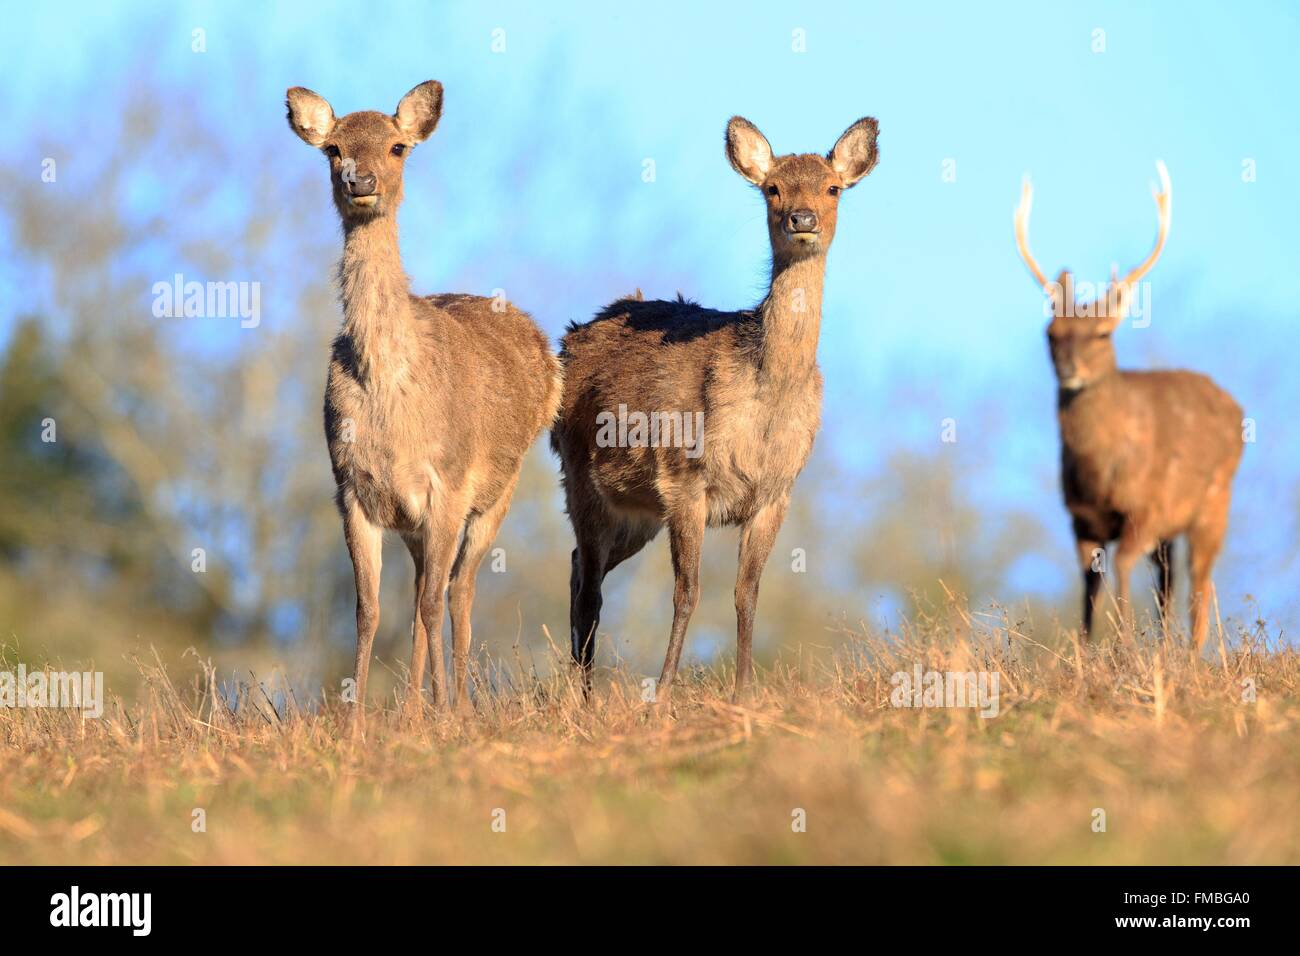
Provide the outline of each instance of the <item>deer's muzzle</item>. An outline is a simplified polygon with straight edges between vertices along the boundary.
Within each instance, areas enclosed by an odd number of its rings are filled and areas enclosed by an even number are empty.
[[[805,209],[792,212],[787,216],[786,231],[798,237],[802,234],[808,237],[814,237],[818,230],[818,219],[816,213],[811,210]]]
[[[345,180],[345,184],[349,195],[353,197],[369,197],[375,195],[377,184],[377,177],[374,173],[361,176],[355,175]]]

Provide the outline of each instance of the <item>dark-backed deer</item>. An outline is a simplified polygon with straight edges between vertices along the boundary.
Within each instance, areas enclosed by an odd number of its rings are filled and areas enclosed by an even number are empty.
[[[1055,283],[1048,280],[1031,255],[1027,236],[1033,192],[1027,177],[1014,221],[1018,251],[1050,301],[1053,314],[1046,333],[1058,383],[1058,417],[1061,437],[1063,494],[1072,522],[1085,585],[1081,634],[1091,631],[1104,565],[1096,558],[1111,541],[1118,541],[1114,563],[1121,614],[1129,615],[1129,578],[1140,557],[1150,554],[1157,570],[1157,605],[1167,623],[1173,591],[1172,542],[1181,533],[1188,537],[1191,584],[1191,635],[1198,650],[1207,636],[1211,570],[1227,528],[1233,477],[1242,453],[1242,410],[1231,397],[1206,376],[1188,371],[1118,371],[1112,334],[1128,312],[1136,285],[1151,269],[1163,250],[1171,220],[1171,188],[1165,166],[1159,163],[1161,186],[1155,193],[1159,226],[1155,245],[1148,258],[1121,280],[1116,273],[1096,301],[1076,304],[1072,273],[1063,269]]]
[[[560,417],[552,431],[552,445],[561,459],[568,512],[577,540],[571,567],[571,649],[589,691],[603,580],[612,568],[636,553],[667,524],[675,579],[672,628],[659,686],[659,703],[668,702],[689,619],[697,603],[700,553],[705,526],[741,527],[735,598],[737,617],[736,694],[742,694],[750,684],[752,631],[760,576],[786,512],[792,485],[807,460],[819,425],[823,382],[816,361],[827,250],[834,235],[840,193],[866,176],[877,162],[877,120],[865,117],[849,127],[826,157],[811,154],[774,156],[766,138],[749,122],[737,116],[729,121],[724,147],[734,169],[764,193],[772,255],[771,284],[766,298],[753,310],[723,313],[683,301],[617,300],[585,324],[571,326],[560,349],[566,377]],[[611,441],[615,414],[632,422]]]
[[[470,613],[477,569],[506,514],[526,450],[554,418],[560,395],[560,367],[544,335],[524,313],[499,301],[456,293],[421,297],[411,294],[399,253],[397,215],[403,192],[403,170],[407,155],[434,132],[442,111],[443,87],[433,80],[415,87],[401,100],[394,115],[362,110],[336,119],[330,105],[318,94],[297,86],[287,91],[288,122],[295,133],[326,156],[344,238],[340,274],[343,326],[333,344],[325,398],[325,429],[357,591],[356,714],[363,715],[368,664],[378,623],[382,534],[386,528],[400,533],[415,563],[416,593],[409,700],[418,699],[428,653],[432,661],[434,703],[442,707],[448,699],[441,636],[445,592],[449,592],[453,639],[454,681],[458,706],[467,707],[467,670],[470,647]]]

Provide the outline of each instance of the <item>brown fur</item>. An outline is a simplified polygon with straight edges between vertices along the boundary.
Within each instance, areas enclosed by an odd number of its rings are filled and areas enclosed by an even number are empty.
[[[1230,396],[1204,375],[1188,371],[1118,371],[1112,333],[1126,315],[1135,281],[1155,263],[1168,229],[1171,191],[1162,165],[1165,192],[1156,194],[1162,226],[1153,255],[1124,281],[1115,280],[1095,303],[1075,304],[1073,275],[1063,270],[1055,283],[1042,283],[1052,299],[1053,315],[1046,334],[1058,384],[1058,413],[1062,450],[1062,482],[1065,504],[1071,516],[1085,585],[1081,633],[1090,633],[1102,582],[1094,553],[1117,540],[1115,564],[1120,611],[1129,614],[1129,578],[1140,556],[1150,555],[1158,574],[1157,599],[1162,618],[1168,618],[1173,587],[1172,539],[1187,534],[1191,577],[1192,640],[1199,650],[1207,637],[1211,570],[1226,531],[1233,478],[1242,453],[1242,410]],[[1028,252],[1027,229],[1030,194],[1027,184],[1016,226],[1022,254],[1040,283],[1043,275]]]
[[[675,575],[673,628],[659,686],[659,700],[668,699],[691,612],[697,603],[699,552],[705,526],[738,525],[742,529],[736,595],[738,623],[737,694],[750,683],[753,615],[761,571],[785,515],[792,485],[808,458],[820,420],[822,381],[816,360],[826,253],[834,234],[839,192],[863,178],[876,163],[876,121],[862,119],[845,133],[827,158],[815,155],[773,156],[765,138],[750,123],[736,116],[728,123],[727,155],[738,172],[765,192],[773,260],[770,293],[753,311],[719,312],[684,301],[642,301],[640,295],[612,303],[587,324],[572,326],[562,342],[566,386],[551,444],[561,458],[568,511],[577,539],[571,567],[571,635],[573,654],[589,686],[603,579],[613,567],[635,554],[667,523]],[[596,417],[621,405],[639,412],[704,413],[702,453],[692,458],[683,447],[600,447]]]
[[[395,530],[404,538],[416,566],[416,603],[411,670],[413,699],[422,687],[427,652],[432,659],[434,703],[444,705],[447,696],[441,638],[444,595],[449,590],[457,703],[467,707],[467,672],[474,576],[505,514],[527,449],[556,416],[562,373],[545,336],[522,310],[473,295],[412,296],[399,254],[397,220],[405,155],[433,132],[441,112],[442,88],[432,80],[410,91],[393,117],[377,112],[355,112],[335,121],[329,104],[312,92],[296,87],[287,93],[290,128],[329,156],[335,202],[343,224],[344,248],[339,275],[344,319],[333,345],[325,398],[325,430],[358,591],[356,681],[357,703],[364,704],[369,657],[377,625],[382,530]],[[356,205],[358,195],[374,204]]]

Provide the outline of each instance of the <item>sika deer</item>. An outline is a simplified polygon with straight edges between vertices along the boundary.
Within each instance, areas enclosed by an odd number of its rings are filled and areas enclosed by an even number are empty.
[[[1135,284],[1153,267],[1165,245],[1171,217],[1171,185],[1163,163],[1158,163],[1161,191],[1154,191],[1159,217],[1158,237],[1150,256],[1121,281],[1115,273],[1103,297],[1091,303],[1075,303],[1073,275],[1064,269],[1055,283],[1049,282],[1030,254],[1027,233],[1033,193],[1027,177],[1015,219],[1017,248],[1037,282],[1050,297],[1053,315],[1046,334],[1058,382],[1058,415],[1062,448],[1062,481],[1065,503],[1071,516],[1085,585],[1081,634],[1089,634],[1102,581],[1095,554],[1117,539],[1115,564],[1121,613],[1129,615],[1129,576],[1141,555],[1151,555],[1159,575],[1157,599],[1162,620],[1168,621],[1173,590],[1172,539],[1185,532],[1189,544],[1192,638],[1198,651],[1207,636],[1211,570],[1226,531],[1233,477],[1242,453],[1242,409],[1205,375],[1187,371],[1118,371],[1112,333],[1128,313]]]
[[[741,530],[735,600],[737,615],[736,695],[744,693],[750,684],[752,631],[760,575],[786,513],[791,488],[808,457],[819,425],[822,381],[816,362],[826,255],[835,231],[839,194],[866,176],[877,163],[877,121],[866,117],[848,128],[826,158],[811,154],[774,157],[766,138],[746,120],[736,116],[727,124],[726,153],[736,171],[765,194],[773,266],[769,294],[753,311],[719,312],[684,301],[617,300],[584,325],[573,324],[563,340],[564,396],[551,440],[562,464],[568,511],[578,541],[571,560],[571,638],[573,655],[589,692],[604,575],[636,553],[667,523],[675,578],[672,631],[659,685],[659,703],[668,703],[689,619],[697,603],[700,550],[705,526],[739,525]],[[702,413],[703,435],[677,431],[678,442],[648,441],[613,441],[601,421],[628,410],[647,416],[659,412],[669,423],[694,421]]]
[[[526,450],[554,418],[560,395],[560,367],[544,335],[524,312],[489,299],[459,294],[412,296],[399,254],[397,218],[406,155],[434,132],[442,111],[442,85],[431,80],[409,91],[392,116],[368,110],[337,118],[326,100],[300,86],[287,90],[288,121],[296,134],[328,157],[334,199],[345,238],[339,273],[344,324],[333,344],[325,398],[325,429],[357,590],[356,729],[361,731],[369,658],[378,623],[382,530],[397,530],[410,550],[417,574],[409,702],[419,699],[427,653],[431,656],[434,705],[444,706],[447,698],[441,633],[445,592],[449,589],[457,706],[468,708],[467,671],[471,637],[470,618],[477,569],[506,514]]]

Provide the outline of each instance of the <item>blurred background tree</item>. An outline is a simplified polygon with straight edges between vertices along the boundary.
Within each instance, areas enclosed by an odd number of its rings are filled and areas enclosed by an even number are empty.
[[[433,75],[448,85],[448,110],[436,137],[410,160],[402,251],[416,290],[506,291],[554,334],[632,288],[732,308],[754,303],[765,283],[762,203],[727,169],[719,143],[726,116],[747,111],[780,149],[823,148],[865,111],[882,116],[882,166],[846,200],[829,268],[822,357],[827,384],[825,424],[764,578],[757,632],[759,658],[833,644],[844,626],[894,627],[911,607],[955,594],[1015,605],[1041,624],[1076,622],[1078,579],[1058,486],[1053,393],[1037,297],[1014,254],[1009,214],[1026,165],[1042,171],[1036,243],[1045,257],[1080,256],[1096,275],[1146,249],[1154,219],[1142,186],[1154,154],[1169,160],[1181,207],[1156,283],[1160,313],[1150,329],[1121,332],[1121,364],[1197,366],[1229,386],[1259,425],[1238,481],[1232,533],[1217,576],[1226,615],[1263,613],[1283,628],[1294,618],[1300,476],[1299,380],[1278,372],[1298,317],[1280,265],[1295,255],[1294,176],[1241,182],[1238,155],[1293,155],[1296,134],[1225,108],[1213,129],[1192,119],[1232,92],[1207,84],[1196,18],[1114,7],[1107,22],[1124,43],[1097,60],[1067,14],[1028,7],[998,27],[983,12],[946,11],[953,28],[937,36],[924,12],[809,11],[809,54],[791,59],[786,13],[774,4],[735,24],[726,12],[678,6],[599,15],[580,4],[546,15],[522,3],[415,10],[357,36],[345,7],[284,4],[257,13],[195,5],[164,12],[40,8],[29,29],[0,41],[13,83],[0,92],[12,178],[0,205],[0,638],[27,659],[93,660],[113,674],[132,670],[125,656],[153,645],[172,656],[191,646],[241,675],[281,665],[307,689],[336,683],[350,671],[354,592],[322,436],[321,403],[328,343],[340,323],[332,272],[341,247],[323,166],[283,126],[283,89],[304,82],[330,97],[338,111],[392,107],[403,91]],[[474,636],[485,651],[549,667],[547,638],[566,644],[569,532],[551,453],[539,442],[478,588]],[[672,608],[667,542],[663,537],[609,579],[600,658],[657,673]],[[687,659],[729,660],[734,644],[735,531],[711,533]],[[260,284],[261,320],[155,317],[152,287],[175,277]],[[386,552],[378,657],[393,666],[408,656],[413,580],[404,548],[394,540]],[[1107,139],[1130,149],[1066,156],[1052,144],[1090,103],[1116,124]],[[1286,46],[1300,31],[1288,20],[1222,38],[1215,55],[1234,65],[1261,41]],[[1153,100],[1147,115],[1115,117],[1109,105],[1139,85],[1155,59],[1175,81],[1144,87]],[[941,180],[941,157],[961,153],[961,179]],[[1252,103],[1296,84],[1259,82]],[[668,67],[653,50],[669,42],[683,54]],[[1289,57],[1253,56],[1290,76]],[[1112,216],[1080,218],[1079,211],[1104,202]],[[1022,90],[1024,72],[1041,74],[1043,89]],[[952,418],[958,441],[940,440],[941,421]],[[499,56],[491,40],[500,27],[511,45]],[[806,85],[836,93],[805,102]]]

